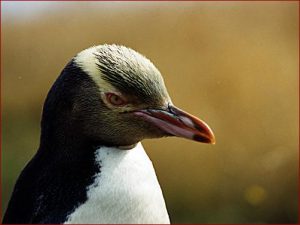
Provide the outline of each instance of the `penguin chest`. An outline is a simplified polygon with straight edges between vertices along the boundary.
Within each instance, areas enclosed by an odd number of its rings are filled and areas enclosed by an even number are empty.
[[[115,148],[102,147],[96,151],[96,161],[100,167],[100,172],[94,176],[94,183],[87,188],[87,201],[77,207],[68,217],[66,223],[104,223],[108,224],[127,223],[136,224],[140,223],[157,224],[170,223],[165,203],[160,186],[157,179],[152,163],[145,152],[141,144],[139,143],[134,149],[128,150],[122,150]]]

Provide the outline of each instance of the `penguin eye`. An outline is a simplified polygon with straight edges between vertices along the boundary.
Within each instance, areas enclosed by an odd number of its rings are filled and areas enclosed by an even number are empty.
[[[106,93],[106,97],[109,103],[115,106],[122,106],[126,104],[127,102],[119,96],[113,93]]]

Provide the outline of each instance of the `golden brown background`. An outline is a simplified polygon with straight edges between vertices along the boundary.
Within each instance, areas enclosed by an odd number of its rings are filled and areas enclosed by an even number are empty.
[[[72,2],[58,3],[2,2],[2,153],[2,188],[3,193],[2,208],[5,209],[15,181],[20,171],[36,151],[39,143],[39,124],[42,105],[48,90],[67,62],[78,52],[90,46],[105,43],[113,43],[122,44],[135,49],[150,58],[163,74],[166,84],[175,104],[205,120],[214,130],[218,144],[211,146],[177,138],[144,141],[144,145],[155,166],[165,197],[172,223],[296,223],[298,219],[298,100],[298,50],[299,28],[298,2],[122,2]],[[40,10],[32,11],[36,7]]]

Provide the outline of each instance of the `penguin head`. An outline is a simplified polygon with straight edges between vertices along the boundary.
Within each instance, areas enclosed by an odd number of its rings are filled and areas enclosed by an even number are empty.
[[[151,61],[132,49],[123,46],[106,44],[89,48],[77,54],[65,68],[48,95],[45,106],[62,115],[59,120],[59,126],[68,126],[67,132],[75,132],[82,138],[109,146],[131,146],[146,138],[158,138],[166,136],[178,136],[205,143],[214,143],[214,136],[210,128],[201,120],[174,106],[168,93],[161,74]]]

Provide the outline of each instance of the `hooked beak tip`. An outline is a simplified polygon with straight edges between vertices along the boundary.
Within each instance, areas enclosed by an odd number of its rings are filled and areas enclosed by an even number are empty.
[[[215,145],[216,143],[215,137],[212,131],[209,128],[209,132],[207,133],[208,135],[201,134],[203,135],[196,134],[194,135],[193,140],[199,142],[209,144]]]

